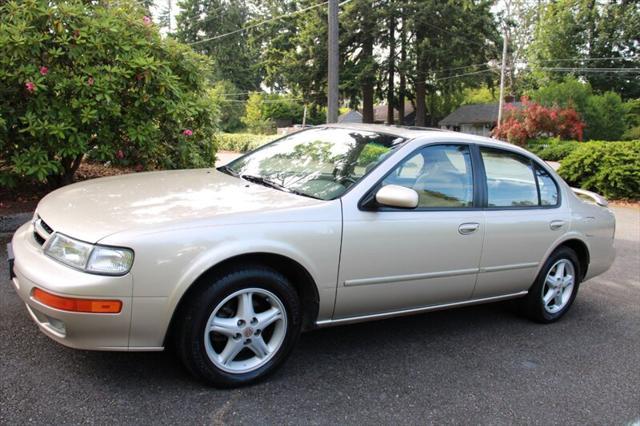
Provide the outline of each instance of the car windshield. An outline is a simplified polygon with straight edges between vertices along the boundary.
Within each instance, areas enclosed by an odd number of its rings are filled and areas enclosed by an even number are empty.
[[[389,152],[406,140],[396,136],[367,131],[330,127],[328,128],[314,128],[296,133],[273,142],[242,157],[218,169],[226,173],[241,177],[249,181],[304,196],[325,200],[338,198],[387,156]]]

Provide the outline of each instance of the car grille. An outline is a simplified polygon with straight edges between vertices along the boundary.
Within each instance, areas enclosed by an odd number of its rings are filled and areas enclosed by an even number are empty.
[[[37,243],[42,246],[51,235],[54,231],[47,223],[42,220],[38,214],[34,223],[34,232],[33,230],[34,237]]]

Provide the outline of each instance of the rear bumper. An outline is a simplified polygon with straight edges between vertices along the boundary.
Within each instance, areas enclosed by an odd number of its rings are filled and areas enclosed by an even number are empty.
[[[42,332],[54,340],[66,346],[79,349],[98,350],[128,350],[132,300],[131,296],[133,283],[130,275],[119,277],[110,277],[84,273],[65,266],[44,255],[41,246],[34,240],[32,224],[28,223],[19,228],[12,240],[11,245],[14,256],[11,281],[18,295],[24,303],[30,315]],[[122,311],[116,314],[68,312],[47,306],[32,298],[32,292],[35,287],[60,296],[87,298],[116,299],[122,301]]]

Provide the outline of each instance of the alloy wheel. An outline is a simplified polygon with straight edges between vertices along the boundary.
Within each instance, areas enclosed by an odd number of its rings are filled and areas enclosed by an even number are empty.
[[[237,374],[250,372],[259,368],[264,365],[275,355],[285,339],[287,327],[287,315],[283,304],[277,296],[266,290],[259,288],[246,288],[233,293],[218,304],[209,317],[204,332],[204,341],[207,355],[214,365],[224,371]]]
[[[551,314],[555,314],[562,310],[567,305],[571,299],[575,283],[575,269],[572,262],[567,259],[559,259],[549,270],[542,288],[542,298],[544,309]]]

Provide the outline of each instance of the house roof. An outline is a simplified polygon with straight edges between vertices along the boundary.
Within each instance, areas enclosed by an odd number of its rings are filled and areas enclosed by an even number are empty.
[[[338,123],[362,123],[363,115],[359,112],[354,110],[350,110],[342,114],[338,117]]]
[[[494,104],[485,104],[463,105],[443,119],[439,123],[439,125],[481,124],[486,123],[493,124],[497,122],[499,105],[496,103]],[[505,105],[517,107],[521,106],[521,102],[513,102]]]
[[[387,104],[379,104],[374,107],[374,122],[386,122],[387,116],[388,108]],[[413,104],[409,101],[405,101],[405,109],[404,111],[405,117],[409,115],[414,112]],[[400,121],[399,112],[397,108],[394,108],[394,121]]]
[[[338,123],[362,123],[363,116],[361,112],[354,110],[349,110],[338,117]],[[374,106],[374,121],[380,123],[386,122],[388,108],[386,104],[379,104]],[[414,107],[408,100],[405,104],[405,118],[414,112]],[[400,121],[398,109],[394,109],[394,121],[398,122]]]

